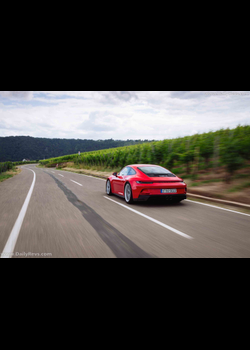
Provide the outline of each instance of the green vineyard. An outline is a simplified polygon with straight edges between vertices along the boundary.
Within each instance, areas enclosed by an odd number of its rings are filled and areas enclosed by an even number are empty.
[[[211,168],[215,169],[224,165],[230,177],[236,170],[249,165],[250,157],[250,126],[239,126],[234,129],[223,129],[218,131],[195,135],[182,138],[170,139],[142,144],[98,151],[87,152],[80,155],[76,154],[62,157],[49,159],[40,161],[41,164],[49,167],[58,164],[68,162],[72,162],[76,165],[92,167],[98,166],[107,169],[116,169],[121,168],[129,164],[136,164],[141,163],[161,165],[172,170],[176,173],[184,173],[188,175],[193,174],[194,176],[197,171]]]

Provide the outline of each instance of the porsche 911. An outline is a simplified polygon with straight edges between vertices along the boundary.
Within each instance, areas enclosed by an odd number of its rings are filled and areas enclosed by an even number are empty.
[[[130,204],[136,201],[145,201],[153,197],[163,197],[167,200],[175,202],[179,202],[186,199],[187,190],[187,186],[183,180],[168,170],[158,165],[142,164],[137,164],[135,165],[129,165],[122,169],[120,173],[115,173],[107,179],[106,186],[106,192],[109,196],[114,195],[124,198],[126,202]]]

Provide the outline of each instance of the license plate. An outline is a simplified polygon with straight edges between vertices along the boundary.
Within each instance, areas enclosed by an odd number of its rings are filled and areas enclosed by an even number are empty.
[[[177,189],[163,189],[162,188],[161,193],[177,193]]]

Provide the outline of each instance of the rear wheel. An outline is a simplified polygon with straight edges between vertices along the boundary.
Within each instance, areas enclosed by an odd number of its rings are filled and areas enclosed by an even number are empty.
[[[112,195],[111,184],[109,180],[107,180],[106,187],[106,191],[107,195],[111,196]]]
[[[128,182],[125,186],[124,195],[125,193],[125,199],[126,203],[130,204],[133,203],[133,198],[132,191],[131,187],[129,183]]]

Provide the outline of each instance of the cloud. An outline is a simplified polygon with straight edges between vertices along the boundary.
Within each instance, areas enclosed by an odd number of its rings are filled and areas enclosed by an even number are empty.
[[[14,99],[21,99],[28,100],[32,99],[33,95],[33,91],[0,91],[0,95],[5,98]]]
[[[112,116],[110,116],[108,112],[98,113],[100,112],[91,112],[89,115],[88,119],[83,122],[79,125],[78,129],[83,131],[84,132],[96,132],[94,133],[103,132],[107,132],[115,130],[116,128],[114,121],[116,119]]]
[[[13,131],[13,130],[17,131],[21,131],[23,130],[22,127],[18,126],[19,125],[15,125],[9,124],[9,125],[5,122],[1,123],[0,124],[0,131],[1,129],[4,130],[8,130]]]
[[[206,97],[204,93],[205,92],[199,91],[172,91],[170,96],[173,98],[182,99],[197,99],[204,98]]]
[[[130,101],[134,99],[134,100],[138,99],[137,95],[135,91],[98,91],[98,92],[100,96],[100,102],[106,104],[118,104],[121,102],[126,102]]]
[[[134,99],[138,99],[137,95],[136,95],[135,91],[110,91],[111,94],[117,99],[124,101],[128,101],[134,98]]]
[[[240,124],[250,124],[250,95],[215,94],[206,95],[206,91],[32,91],[5,91],[0,93],[0,136],[7,136],[28,135],[36,137],[94,139],[154,139],[175,138],[227,127],[232,128]]]

